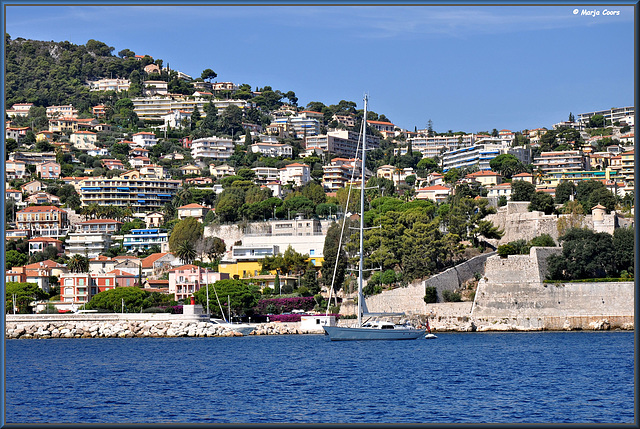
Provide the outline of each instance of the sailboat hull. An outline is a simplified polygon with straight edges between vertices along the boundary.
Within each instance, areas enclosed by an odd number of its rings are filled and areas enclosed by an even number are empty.
[[[391,329],[361,328],[349,327],[323,326],[326,335],[328,335],[331,341],[362,340],[410,340],[424,337],[425,333],[425,329],[405,329],[407,328]]]

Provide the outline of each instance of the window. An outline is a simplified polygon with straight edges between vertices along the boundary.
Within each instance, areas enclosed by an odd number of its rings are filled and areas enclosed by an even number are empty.
[[[105,282],[105,286],[109,286],[110,284],[110,279],[106,279]]]

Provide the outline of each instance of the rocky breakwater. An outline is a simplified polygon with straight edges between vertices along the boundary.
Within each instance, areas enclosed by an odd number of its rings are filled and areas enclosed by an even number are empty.
[[[116,322],[106,321],[101,322],[81,321],[48,321],[44,322],[7,322],[5,338],[10,339],[28,339],[33,338],[38,339],[61,338],[123,338],[146,337],[229,337],[242,336],[241,333],[206,322],[180,321],[153,322],[143,321],[120,321]]]
[[[301,334],[324,334],[324,330],[322,328],[313,330],[301,329],[300,322],[271,322],[257,325],[256,329],[248,335],[278,335]]]

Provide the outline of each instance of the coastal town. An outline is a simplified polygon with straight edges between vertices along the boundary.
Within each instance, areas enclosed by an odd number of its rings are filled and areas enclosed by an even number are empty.
[[[317,101],[300,107],[295,92],[216,79],[216,72],[207,68],[196,78],[163,65],[162,60],[125,50],[113,57],[99,41],[81,48],[112,62],[87,74],[72,94],[58,97],[78,101],[51,105],[27,90],[7,93],[5,137],[6,310],[8,314],[56,314],[86,311],[121,313],[181,312],[195,302],[218,316],[245,321],[299,322],[301,313],[331,313],[344,318],[354,316],[354,277],[347,272],[357,251],[348,238],[346,254],[337,251],[339,224],[360,218],[349,192],[363,174],[367,182],[366,197],[373,216],[364,218],[374,230],[366,233],[367,264],[380,270],[367,276],[366,296],[370,309],[401,311],[424,316],[434,311],[428,305],[464,303],[478,311],[478,287],[492,288],[492,274],[485,268],[531,255],[545,270],[538,282],[595,279],[633,281],[634,191],[634,106],[594,107],[590,112],[568,112],[553,125],[531,123],[530,129],[510,130],[489,123],[486,130],[463,131],[441,130],[427,118],[421,128],[404,129],[393,123],[393,112],[368,112],[367,161],[364,167],[357,154],[363,112],[356,102],[342,100],[329,106]],[[61,45],[17,39],[9,41],[8,87],[13,66],[41,50],[62,58]],[[597,239],[612,256],[600,264],[586,252],[576,259],[563,244]],[[440,281],[451,268],[474,263],[467,276],[452,283]],[[334,268],[340,266],[337,283],[332,283]],[[416,289],[410,300],[404,291]]]

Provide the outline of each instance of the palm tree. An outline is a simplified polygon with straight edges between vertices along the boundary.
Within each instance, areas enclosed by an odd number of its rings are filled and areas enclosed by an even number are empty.
[[[89,271],[89,260],[87,257],[77,254],[73,255],[68,264],[68,268],[71,272],[76,273],[85,273]]]
[[[179,245],[175,253],[185,264],[190,264],[196,259],[197,253],[192,243],[188,241],[185,241]]]

